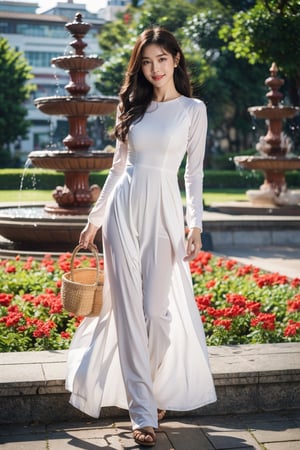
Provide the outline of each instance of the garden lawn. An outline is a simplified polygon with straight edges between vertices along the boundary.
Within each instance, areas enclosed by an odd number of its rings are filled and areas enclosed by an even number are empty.
[[[19,190],[0,190],[0,202],[47,202],[52,200],[52,191],[48,190],[27,190],[25,189],[21,191]]]
[[[300,342],[300,279],[290,279],[277,273],[267,273],[251,265],[240,265],[234,260],[216,257],[211,253],[202,251],[196,259],[190,263],[196,302],[204,327],[208,345],[243,344],[293,342]],[[24,260],[17,256],[13,259],[0,259],[0,352],[67,349],[74,333],[82,318],[73,316],[63,309],[60,293],[62,275],[70,270],[71,253],[65,253],[56,258],[48,254],[41,260],[30,257]],[[75,266],[95,267],[95,257],[82,254],[75,257]],[[103,261],[99,262],[103,267]]]
[[[21,191],[19,190],[0,190],[0,202],[26,202],[30,201],[43,202],[47,202],[52,201],[52,191],[46,190],[27,190],[25,189]],[[204,190],[203,197],[205,205],[208,206],[216,202],[223,202],[232,201],[247,200],[244,190],[228,189],[224,190]],[[183,202],[184,200],[184,193],[183,195]]]

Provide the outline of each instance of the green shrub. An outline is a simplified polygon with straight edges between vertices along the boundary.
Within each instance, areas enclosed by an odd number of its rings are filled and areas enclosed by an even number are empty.
[[[239,189],[258,188],[263,181],[263,177],[261,173],[257,172],[252,172],[236,170],[206,170],[204,176],[204,189],[225,189],[229,188],[232,189],[234,188]]]
[[[64,177],[63,173],[49,170],[37,169],[2,169],[0,172],[0,185],[2,190],[12,190],[25,189],[29,189],[50,190],[55,188],[56,186],[64,184]],[[204,189],[256,189],[263,183],[263,176],[262,172],[242,170],[205,170],[204,179]],[[289,188],[300,188],[300,171],[292,171],[286,173],[286,180]],[[92,172],[90,175],[90,184],[98,184],[102,187],[107,176],[108,170],[100,172]],[[184,186],[184,168],[179,169],[179,184],[182,189]]]

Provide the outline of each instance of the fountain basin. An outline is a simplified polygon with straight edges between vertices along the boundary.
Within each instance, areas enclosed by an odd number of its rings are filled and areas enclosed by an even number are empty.
[[[51,59],[52,64],[62,69],[67,70],[74,70],[89,71],[101,66],[104,61],[100,58],[96,56],[71,55],[67,56],[63,56]]]
[[[97,150],[84,152],[64,151],[59,150],[55,151],[47,150],[42,151],[33,151],[28,156],[34,166],[39,168],[48,169],[66,172],[69,171],[101,171],[111,167],[113,157],[114,153]]]
[[[0,208],[0,235],[9,241],[1,243],[1,248],[5,247],[9,249],[17,248],[23,250],[64,251],[72,251],[79,240],[80,233],[84,227],[87,221],[87,215],[58,215],[47,213],[44,208],[45,204],[24,204],[20,207],[5,206]],[[102,247],[101,238],[101,233],[98,233],[95,242],[100,251]],[[51,202],[47,205],[51,207]]]
[[[254,106],[247,109],[252,116],[254,116],[258,118],[267,119],[280,120],[288,118],[292,118],[297,114],[300,109],[299,107],[277,106]]]
[[[49,115],[77,116],[82,117],[82,116],[103,115],[114,113],[119,100],[117,97],[87,97],[65,96],[59,96],[55,97],[45,97],[37,98],[34,102],[35,106],[42,112]]]
[[[268,208],[272,208],[280,206],[292,207],[295,214],[298,209],[299,211],[300,197],[300,193],[287,189],[285,178],[285,171],[300,169],[300,157],[290,157],[240,156],[234,158],[235,163],[241,167],[246,169],[263,171],[265,176],[264,183],[261,185],[259,190],[248,190],[246,193],[248,198],[253,205],[259,205]]]
[[[277,157],[253,156],[238,156],[234,157],[234,161],[241,167],[246,169],[255,170],[260,170],[264,171],[267,170],[276,171],[280,171],[293,170],[300,169],[300,157],[289,157],[281,158]]]

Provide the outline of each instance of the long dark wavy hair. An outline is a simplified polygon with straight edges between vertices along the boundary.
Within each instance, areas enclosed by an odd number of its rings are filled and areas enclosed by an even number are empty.
[[[122,141],[126,141],[129,128],[131,124],[137,120],[142,118],[146,110],[153,98],[153,86],[144,76],[142,70],[142,56],[144,48],[151,44],[156,44],[175,58],[179,54],[179,61],[177,66],[174,71],[174,81],[176,89],[179,93],[187,97],[191,97],[192,93],[190,82],[183,53],[178,43],[173,34],[161,27],[155,26],[144,31],[138,38],[132,52],[123,84],[120,91],[120,112],[119,121],[115,129],[115,136]]]

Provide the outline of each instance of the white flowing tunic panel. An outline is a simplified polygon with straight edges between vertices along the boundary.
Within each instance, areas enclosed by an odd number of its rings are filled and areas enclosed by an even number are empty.
[[[202,228],[202,172],[207,126],[206,106],[201,101],[182,96],[177,99],[165,102],[151,102],[143,118],[132,125],[129,131],[127,144],[118,142],[112,168],[98,200],[89,217],[89,221],[99,227],[103,225],[105,270],[104,305],[99,318],[85,318],[75,333],[68,355],[68,369],[66,388],[72,392],[70,403],[92,417],[98,417],[103,406],[116,406],[128,409],[129,405],[126,390],[127,368],[119,362],[122,358],[119,327],[128,327],[122,330],[123,336],[128,332],[128,346],[132,338],[132,349],[127,349],[130,361],[130,350],[134,361],[139,342],[134,342],[134,335],[139,336],[142,317],[138,307],[132,310],[134,316],[130,322],[122,324],[118,318],[125,307],[120,299],[123,295],[135,302],[134,297],[139,295],[138,285],[142,277],[140,259],[142,254],[149,256],[149,264],[156,264],[159,253],[160,237],[162,233],[169,238],[175,258],[171,273],[168,294],[168,335],[162,360],[146,386],[151,386],[157,407],[161,409],[182,411],[195,409],[215,401],[216,396],[210,368],[202,322],[195,303],[191,276],[188,263],[184,262],[185,251],[183,211],[177,177],[177,173],[183,159],[187,155],[185,175],[186,201],[186,218],[188,226]],[[125,270],[116,278],[119,268],[125,266]],[[113,242],[117,247],[117,253],[111,250]],[[164,271],[160,275],[163,284]]]

